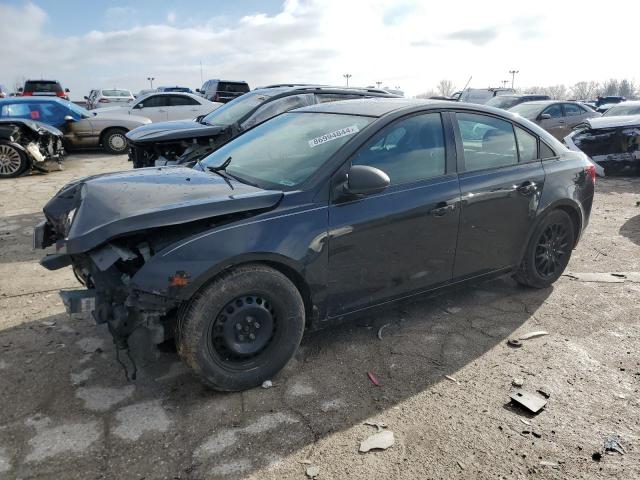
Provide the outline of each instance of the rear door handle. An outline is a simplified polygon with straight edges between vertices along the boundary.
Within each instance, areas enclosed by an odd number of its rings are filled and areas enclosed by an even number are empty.
[[[531,181],[527,181],[516,187],[516,190],[521,194],[526,196],[530,195],[535,192],[537,188],[537,184],[535,182]]]
[[[445,202],[439,202],[430,212],[432,216],[439,217],[443,216],[450,211],[452,211],[456,209],[455,204],[448,204]]]

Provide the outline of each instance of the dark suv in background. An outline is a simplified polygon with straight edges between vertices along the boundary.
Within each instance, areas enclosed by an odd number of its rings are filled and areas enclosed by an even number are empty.
[[[27,80],[24,86],[18,90],[20,96],[54,96],[68,100],[69,100],[69,89],[62,89],[60,82],[53,80]]]
[[[243,81],[233,81],[213,79],[205,82],[201,88],[196,91],[210,101],[217,102],[226,103],[250,91],[249,85]]]
[[[207,115],[193,120],[163,122],[137,128],[127,134],[130,150],[130,158],[135,168],[158,165],[179,164],[195,161],[209,154],[231,139],[248,129],[284,112],[315,104],[337,101],[375,97],[398,97],[381,89],[351,88],[288,84],[286,85],[272,85],[254,90],[226,104]]]

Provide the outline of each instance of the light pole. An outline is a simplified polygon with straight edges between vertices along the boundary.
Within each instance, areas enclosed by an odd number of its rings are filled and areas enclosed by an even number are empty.
[[[349,80],[352,76],[352,74],[346,73],[347,74],[343,74],[343,76],[346,80],[346,85],[348,88],[349,84]]]
[[[517,70],[510,70],[509,72],[512,76],[512,85],[511,87],[513,90],[514,86],[515,75],[519,73],[519,71]]]
[[[150,83],[150,88],[153,89],[153,80],[155,80],[155,77],[147,77],[147,79]]]
[[[503,88],[505,88],[508,82],[508,80],[502,80]]]
[[[381,81],[377,81],[375,82],[378,89],[379,87],[380,89],[380,87],[382,83]]]

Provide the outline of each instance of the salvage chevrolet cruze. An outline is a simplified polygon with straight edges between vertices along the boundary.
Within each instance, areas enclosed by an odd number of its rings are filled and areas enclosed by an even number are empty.
[[[595,180],[595,169],[582,152],[572,152],[535,124],[507,112],[477,105],[397,99],[364,99],[314,105],[280,115],[245,132],[192,167],[160,167],[96,176],[69,183],[44,208],[46,220],[35,228],[34,241],[42,249],[54,244],[58,253],[46,256],[41,263],[51,270],[70,265],[87,290],[61,293],[70,312],[91,311],[96,323],[106,323],[120,348],[126,348],[129,335],[140,326],[149,329],[157,344],[174,337],[181,357],[210,386],[219,390],[241,390],[261,384],[281,370],[295,352],[305,330],[331,324],[391,302],[509,273],[521,284],[543,289],[559,278],[590,216]]]

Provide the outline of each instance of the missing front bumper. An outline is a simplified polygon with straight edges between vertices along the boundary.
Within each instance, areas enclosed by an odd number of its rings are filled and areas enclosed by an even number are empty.
[[[60,291],[59,294],[65,306],[68,314],[76,314],[92,312],[96,309],[96,295],[95,290],[91,289],[85,290]]]

